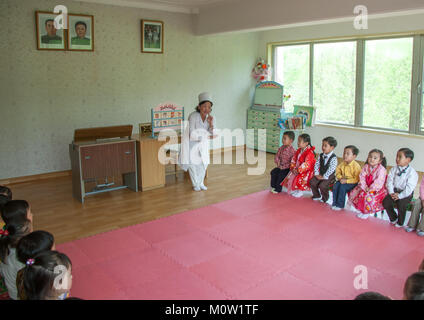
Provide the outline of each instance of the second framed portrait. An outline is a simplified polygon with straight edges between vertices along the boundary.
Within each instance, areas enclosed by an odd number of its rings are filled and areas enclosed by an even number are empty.
[[[141,20],[141,38],[142,52],[149,53],[163,53],[164,30],[162,21],[146,20]]]
[[[91,15],[82,15],[68,14],[68,50],[75,51],[94,51],[94,17]]]

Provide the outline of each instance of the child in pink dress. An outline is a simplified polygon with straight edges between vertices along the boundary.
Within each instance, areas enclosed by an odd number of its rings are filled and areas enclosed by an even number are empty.
[[[367,219],[371,213],[372,214],[384,210],[382,203],[387,193],[386,187],[385,187],[387,175],[386,166],[386,160],[382,151],[374,149],[369,152],[367,161],[362,170],[359,177],[360,181],[358,185],[352,190],[349,196],[349,200],[355,209],[361,212],[356,217],[363,219]]]

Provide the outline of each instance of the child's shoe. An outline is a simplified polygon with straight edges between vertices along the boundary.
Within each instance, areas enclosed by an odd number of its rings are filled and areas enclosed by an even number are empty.
[[[337,211],[339,211],[343,209],[336,206],[332,206],[332,210]]]
[[[201,191],[202,190],[205,190],[205,192],[208,188],[202,183],[200,186]]]
[[[315,198],[313,196],[312,200],[314,201],[318,201],[321,200],[321,197]]]
[[[417,231],[417,235],[421,237],[423,237],[424,235],[424,231],[418,230]]]
[[[273,188],[269,191],[274,194],[278,194],[278,192],[274,189],[276,188]]]
[[[397,223],[397,219],[395,221],[391,221],[389,222],[393,225],[396,225]]]
[[[194,187],[193,186],[193,190],[195,191],[199,191],[202,189],[198,186]]]
[[[416,229],[406,226],[405,229],[406,232],[411,232],[415,230]]]
[[[292,196],[298,198],[302,197],[303,193],[302,191],[298,190],[294,191],[291,193]]]
[[[396,228],[402,228],[403,226],[398,224],[397,222],[395,225]]]

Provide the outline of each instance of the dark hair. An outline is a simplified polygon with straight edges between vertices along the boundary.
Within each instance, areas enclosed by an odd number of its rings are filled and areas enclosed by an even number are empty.
[[[405,156],[406,158],[410,158],[411,160],[411,162],[414,158],[414,153],[411,149],[407,148],[402,148],[398,150],[398,152],[402,152]]]
[[[12,200],[12,193],[11,189],[5,186],[0,186],[0,213],[2,208],[8,201]]]
[[[77,25],[84,25],[86,30],[87,28],[87,27],[86,23],[82,21],[79,21],[75,23],[75,27],[76,29]]]
[[[286,131],[283,133],[283,137],[285,135],[289,137],[289,140],[290,138],[293,142],[295,138],[295,133],[292,131]]]
[[[47,23],[51,21],[54,22],[54,19],[47,19],[45,22],[45,26],[47,26]]]
[[[416,272],[409,276],[406,281],[404,287],[404,295],[407,300],[417,300],[417,298],[422,298],[424,294],[424,272]]]
[[[8,235],[2,235],[0,238],[0,259],[4,262],[9,254],[9,247],[14,248],[16,247],[19,240],[30,232],[32,223],[27,217],[27,213],[29,208],[29,204],[24,200],[11,200],[4,205],[1,212],[2,218],[5,223],[4,230],[8,232]]]
[[[212,109],[213,103],[211,101],[207,100],[201,102],[198,104],[199,105],[195,107],[195,110],[200,113],[200,106],[205,103],[208,102],[212,103],[211,104],[211,111]]]
[[[390,298],[379,293],[370,291],[371,292],[365,292],[356,296],[354,300],[391,300]]]
[[[351,149],[351,150],[353,154],[353,155],[357,156],[359,154],[359,150],[356,146],[352,145],[349,145],[344,148],[345,149]]]
[[[330,146],[335,148],[337,145],[337,141],[334,137],[330,136],[325,138],[321,141],[325,142],[323,141],[327,142]]]
[[[34,258],[35,256],[41,252],[51,250],[53,246],[54,242],[54,238],[52,234],[46,231],[35,231],[20,239],[17,245],[16,254],[19,261],[24,264],[26,263],[28,259]]]
[[[387,167],[387,162],[385,157],[382,151],[378,149],[372,149],[369,153],[367,159],[366,164],[368,164],[368,157],[369,157],[371,153],[379,153],[381,161],[382,166],[385,168]]]
[[[70,259],[64,254],[57,251],[43,251],[34,257],[34,263],[31,265],[27,265],[24,269],[24,289],[28,300],[46,300],[57,299],[60,294],[54,287],[55,280],[59,274],[54,272],[56,267],[60,265],[65,266],[68,270],[72,265]]]
[[[307,144],[311,145],[311,139],[309,134],[303,134],[299,135],[299,138],[303,140],[303,141],[309,143]]]

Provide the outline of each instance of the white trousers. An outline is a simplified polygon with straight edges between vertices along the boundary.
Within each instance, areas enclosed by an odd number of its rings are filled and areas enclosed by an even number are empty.
[[[207,166],[202,163],[200,164],[190,164],[188,170],[192,183],[192,184],[194,188],[198,187],[202,184],[205,177]]]

